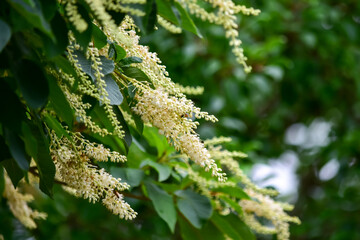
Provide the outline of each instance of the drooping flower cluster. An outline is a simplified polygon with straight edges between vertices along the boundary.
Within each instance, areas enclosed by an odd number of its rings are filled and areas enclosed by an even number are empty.
[[[241,13],[245,15],[258,15],[261,11],[252,8],[248,8],[242,5],[237,5],[231,0],[205,0],[201,1],[195,0],[177,0],[182,4],[188,7],[190,13],[194,14],[198,17],[204,21],[208,21],[215,24],[220,25],[224,28],[226,37],[230,40],[230,46],[232,46],[232,50],[237,60],[240,64],[244,66],[245,72],[250,72],[252,68],[245,63],[247,59],[244,55],[243,50],[240,46],[242,43],[240,39],[238,39],[239,32],[238,31],[238,25],[236,21],[236,14]],[[203,6],[204,2],[210,4],[212,8],[212,12],[205,10]]]
[[[256,231],[263,234],[272,234],[276,233],[279,240],[285,240],[289,239],[290,235],[289,230],[289,226],[288,222],[292,222],[300,225],[300,220],[296,217],[290,216],[283,211],[285,210],[290,211],[293,207],[288,204],[282,204],[275,201],[268,196],[258,193],[251,189],[245,189],[246,193],[253,199],[249,200],[241,200],[239,204],[243,208],[244,212],[244,216],[243,218],[246,224]],[[273,227],[265,226],[260,223],[256,218],[256,216],[265,218],[271,221]]]
[[[284,240],[289,239],[289,222],[300,224],[300,220],[296,217],[289,216],[285,211],[291,211],[293,207],[290,205],[274,201],[269,195],[276,195],[277,191],[269,189],[262,189],[256,186],[246,175],[239,166],[238,161],[234,158],[243,158],[247,156],[241,152],[232,152],[222,149],[221,146],[214,146],[226,142],[230,142],[231,138],[220,137],[203,141],[208,148],[211,157],[216,160],[220,161],[223,168],[228,170],[231,174],[229,176],[231,181],[223,182],[217,182],[200,175],[198,171],[193,170],[189,164],[186,168],[179,166],[177,167],[178,171],[185,171],[189,177],[197,186],[200,193],[212,199],[215,205],[215,209],[222,215],[226,215],[233,211],[238,211],[237,207],[242,209],[238,214],[250,228],[259,233],[266,234],[277,234],[278,239]],[[230,194],[221,192],[212,192],[215,190],[228,187],[239,187],[238,183],[244,187],[244,191],[251,199],[238,199]],[[261,217],[270,221],[272,224],[267,226],[260,223],[256,217]],[[235,207],[230,204],[224,203],[223,198],[239,206]],[[188,160],[183,156],[183,160],[188,164]]]
[[[123,183],[120,179],[115,178],[108,173],[103,169],[97,166],[95,162],[102,161],[106,161],[109,159],[115,162],[124,161],[125,157],[109,150],[100,145],[93,144],[86,140],[78,133],[72,135],[72,140],[65,137],[58,138],[56,134],[52,134],[52,142],[51,149],[52,157],[56,166],[56,177],[66,185],[66,190],[78,197],[82,197],[94,203],[101,200],[106,207],[115,214],[119,215],[120,218],[128,219],[132,219],[136,217],[137,213],[123,199],[123,195],[119,192],[126,190],[130,187],[127,183]]]
[[[26,227],[32,229],[36,228],[37,226],[34,220],[37,219],[46,219],[47,215],[46,213],[36,211],[32,209],[28,206],[28,202],[30,202],[34,199],[32,195],[28,194],[24,194],[19,191],[19,188],[15,189],[9,177],[5,171],[4,177],[5,183],[5,188],[3,193],[3,197],[6,198],[10,209],[14,216]],[[25,184],[24,182],[21,184]]]

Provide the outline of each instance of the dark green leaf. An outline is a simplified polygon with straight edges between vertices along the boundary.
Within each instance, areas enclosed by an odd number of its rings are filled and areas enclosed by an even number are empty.
[[[25,145],[26,152],[31,156],[31,157],[36,158],[38,153],[38,144],[36,139],[34,135],[33,134],[32,128],[34,128],[35,127],[32,122],[28,123],[23,122],[22,127],[23,138]]]
[[[0,164],[0,201],[1,199],[1,198],[5,188],[4,170],[2,166]]]
[[[40,119],[36,119],[37,127],[32,129],[34,135],[37,141],[38,150],[37,155],[34,159],[36,163],[39,172],[40,178],[40,188],[46,195],[52,196],[52,189],[54,181],[55,171],[55,166],[50,155],[49,146],[49,140],[45,134],[43,130]]]
[[[14,9],[30,23],[35,27],[39,29],[46,34],[51,38],[53,38],[51,30],[50,25],[45,19],[42,12],[40,2],[37,0],[28,1],[24,0],[11,0],[10,3]]]
[[[71,107],[64,94],[58,85],[56,79],[52,76],[48,75],[49,84],[50,90],[50,102],[54,109],[56,113],[60,118],[61,119],[67,123],[70,128],[72,128],[73,122],[73,111]]]
[[[48,83],[41,68],[37,64],[30,60],[24,59],[20,63],[17,67],[17,73],[16,75],[20,89],[24,98],[30,107],[34,109],[40,108],[45,105],[48,99],[49,93],[49,88]]]
[[[145,166],[150,166],[154,168],[158,173],[158,181],[160,182],[164,181],[168,179],[171,173],[171,168],[168,166],[161,164],[157,163],[147,159],[142,162],[140,166],[141,168]]]
[[[109,58],[114,59],[115,62],[118,62],[126,56],[126,51],[120,46],[115,43],[111,43],[109,49],[108,53],[109,57]]]
[[[142,59],[138,57],[132,56],[130,57],[128,57],[123,59],[119,62],[120,64],[120,66],[127,66],[133,63],[142,63]]]
[[[42,11],[45,18],[48,21],[53,18],[55,14],[57,11],[58,6],[57,5],[57,1],[55,0],[40,0],[42,8]]]
[[[26,118],[24,108],[19,100],[17,96],[4,80],[0,78],[0,110],[1,112],[0,117],[0,121],[3,125],[4,126],[10,129],[15,132],[20,132],[21,126],[21,122]]]
[[[140,185],[141,181],[143,180],[145,175],[143,170],[139,169],[127,168],[118,168],[112,167],[110,173],[111,171],[112,176],[116,177],[117,178],[121,178],[121,180],[126,182],[127,183],[132,187],[136,187]]]
[[[173,23],[174,24],[178,25],[179,23],[177,18],[172,9],[170,2],[166,0],[156,0],[158,13],[160,15],[165,19]]]
[[[152,83],[151,81],[145,73],[141,70],[135,67],[122,67],[122,69],[124,73],[127,77],[133,78],[141,82],[147,82]]]
[[[176,219],[177,219],[176,212],[172,196],[154,184],[150,183],[151,182],[146,182],[145,185],[148,195],[152,202],[158,215],[167,223],[172,233],[173,233],[175,229]]]
[[[111,16],[113,20],[114,20],[117,25],[119,25],[122,21],[124,18],[126,14],[121,12],[111,10],[107,10],[107,11]]]
[[[8,159],[6,160],[1,162],[1,163],[6,170],[6,171],[12,182],[15,188],[19,182],[24,176],[24,174],[20,168],[17,164],[14,159]]]
[[[4,49],[11,37],[11,29],[9,25],[7,23],[0,19],[0,52]]]
[[[114,106],[113,105],[113,109],[118,119],[119,120],[123,130],[124,130],[125,134],[124,139],[128,147],[130,147],[132,142],[132,137],[130,131],[126,122],[119,108],[120,107]]]
[[[59,13],[56,13],[52,20],[51,20],[50,24],[55,37],[55,40],[53,40],[49,39],[48,44],[49,45],[46,50],[46,53],[47,51],[49,57],[53,57],[61,54],[65,52],[66,48],[68,45],[68,29],[66,25],[66,23],[62,17]],[[54,50],[49,49],[51,46]]]
[[[181,4],[176,1],[174,3],[176,7],[180,14],[181,20],[181,27],[186,30],[195,34],[201,38],[203,38],[202,37],[196,26],[186,10],[181,6]]]
[[[211,219],[211,220],[218,229],[225,234],[227,234],[230,238],[234,239],[243,240],[255,240],[255,236],[254,235],[244,223],[236,216],[232,214],[230,214],[226,216],[222,216],[217,213],[214,213]]]
[[[58,121],[57,119],[48,114],[47,113],[44,117],[44,120],[50,129],[54,130],[57,136],[60,138],[64,136],[68,138],[69,139],[71,139],[70,135],[67,132]]]
[[[229,195],[230,196],[242,199],[251,199],[243,190],[242,188],[238,187],[221,187],[213,189],[212,190],[212,191],[217,192],[225,193]]]
[[[146,3],[145,7],[145,11],[146,15],[142,18],[143,26],[146,34],[152,33],[155,29],[155,25],[157,22],[157,8],[156,1],[154,0],[147,0]]]
[[[178,196],[177,205],[180,211],[190,222],[196,228],[200,229],[205,222],[211,217],[212,213],[212,207],[210,201],[207,197],[201,195],[189,189],[184,190],[175,191],[175,195]]]
[[[99,49],[103,48],[107,43],[107,37],[99,27],[94,24],[92,24],[92,35],[94,43],[94,46]]]
[[[7,159],[11,158],[11,154],[3,136],[0,135],[0,162]]]
[[[4,134],[7,144],[9,147],[10,152],[12,156],[22,170],[28,170],[30,165],[30,158],[25,149],[25,145],[21,138],[15,134],[15,133],[8,129],[5,129]]]
[[[115,81],[110,74],[109,74],[105,76],[104,79],[106,83],[106,87],[105,88],[108,94],[108,96],[111,105],[119,105],[122,103],[123,99],[123,97],[121,93],[118,85]]]

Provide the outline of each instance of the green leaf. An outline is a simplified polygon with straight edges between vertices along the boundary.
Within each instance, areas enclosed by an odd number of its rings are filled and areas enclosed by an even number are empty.
[[[1,163],[6,170],[6,171],[12,182],[15,188],[18,184],[20,180],[24,177],[24,174],[20,167],[17,164],[14,159],[11,158],[1,162]]]
[[[94,46],[99,49],[103,48],[107,43],[107,37],[99,27],[94,24],[92,24],[92,37],[94,42]]]
[[[141,82],[146,81],[144,82],[148,82],[152,84],[151,80],[148,77],[143,71],[135,67],[122,67],[122,69],[124,73],[127,77],[133,78]]]
[[[4,160],[8,159],[12,157],[8,147],[5,141],[5,140],[1,134],[0,137],[0,162]]]
[[[126,56],[126,51],[120,46],[115,43],[111,43],[109,47],[108,54],[109,58],[112,58],[116,63],[118,62]]]
[[[0,117],[0,121],[3,125],[4,126],[10,129],[15,132],[20,132],[21,127],[21,123],[26,117],[25,112],[23,106],[14,92],[8,85],[7,83],[0,78],[0,110],[1,112]]]
[[[51,57],[56,56],[65,52],[66,48],[67,47],[69,42],[68,37],[68,29],[65,21],[62,17],[57,11],[55,15],[53,18],[50,23],[53,32],[55,37],[55,41],[52,41],[52,47],[57,50],[52,50],[52,54],[48,55]]]
[[[50,24],[48,23],[43,15],[40,2],[37,0],[11,0],[10,3],[14,9],[30,23],[35,27],[37,28],[47,35],[51,38],[53,38],[52,32],[51,31]]]
[[[243,211],[240,205],[235,201],[228,197],[224,195],[220,195],[219,198],[226,202],[226,203],[240,215],[243,215]]]
[[[126,15],[125,13],[120,12],[112,10],[107,10],[107,11],[111,16],[113,20],[114,20],[117,25],[119,25],[122,21]]]
[[[181,4],[176,1],[174,1],[175,6],[179,12],[180,13],[181,23],[181,27],[186,30],[195,34],[199,37],[202,38],[202,36],[198,30],[196,26],[186,10],[181,6]]]
[[[110,171],[112,176],[113,176],[117,178],[121,178],[121,180],[127,183],[132,187],[136,187],[140,185],[141,181],[143,180],[145,176],[144,171],[140,169],[128,168],[120,168],[112,167]]]
[[[222,216],[217,213],[214,213],[211,219],[211,220],[217,228],[225,234],[227,234],[230,238],[234,239],[243,240],[255,240],[255,236],[253,234],[245,224],[236,216],[232,214],[230,214],[226,216]]]
[[[148,195],[152,202],[158,215],[167,223],[172,233],[174,233],[177,216],[176,217],[176,212],[172,196],[154,184],[151,183],[147,181],[145,185]]]
[[[104,79],[106,83],[106,87],[105,88],[108,94],[108,96],[111,105],[119,105],[121,104],[123,100],[123,96],[120,90],[118,85],[115,81],[110,74],[109,74],[105,76]]]
[[[125,66],[123,67],[125,67],[133,63],[142,63],[142,59],[138,57],[134,56],[130,56],[132,57],[128,57],[123,59],[119,62],[121,67]]]
[[[56,0],[40,0],[42,8],[42,11],[45,18],[48,21],[54,17],[54,16],[57,12],[57,8],[58,8]]]
[[[184,190],[175,191],[175,195],[178,196],[177,202],[177,206],[182,214],[187,218],[194,227],[200,229],[205,222],[211,217],[212,213],[212,207],[210,201],[207,197],[201,195],[189,189]]]
[[[34,128],[34,124],[31,122],[27,123],[23,122],[22,127],[23,138],[25,145],[26,152],[31,156],[31,157],[36,158],[38,153],[38,146],[37,141],[34,135],[33,134],[32,128]]]
[[[66,122],[66,124],[72,128],[73,124],[73,119],[74,119],[73,115],[73,111],[70,105],[60,87],[58,86],[57,81],[53,76],[49,75],[48,76],[50,91],[50,102],[56,113],[62,120]]]
[[[0,164],[0,201],[3,194],[5,187],[4,170],[2,166]]]
[[[4,49],[11,37],[11,29],[9,25],[7,23],[0,19],[0,52]]]
[[[251,198],[244,192],[242,188],[238,187],[233,187],[230,186],[226,187],[221,187],[212,189],[212,191],[217,192],[225,193],[229,195],[230,196],[242,199],[246,199],[250,200]]]
[[[18,136],[8,129],[5,129],[4,134],[4,136],[6,140],[9,147],[10,152],[12,156],[22,170],[28,170],[30,165],[30,158],[26,152],[24,143],[19,136]]]
[[[174,24],[178,25],[179,23],[177,18],[172,9],[170,2],[166,0],[156,0],[158,13],[160,15],[165,19],[173,23]]]
[[[57,136],[60,138],[64,136],[68,138],[69,139],[71,139],[70,135],[67,132],[58,121],[57,119],[48,114],[45,114],[44,119],[44,120],[50,129],[54,130]]]
[[[158,181],[160,182],[164,181],[168,179],[171,173],[171,168],[168,166],[161,164],[155,162],[147,159],[148,160],[145,160],[141,163],[140,168],[144,167],[145,166],[150,166],[154,168],[158,173]]]
[[[34,159],[36,163],[39,172],[40,178],[40,188],[46,195],[52,196],[52,189],[54,181],[55,173],[55,166],[50,155],[49,146],[49,140],[43,131],[43,127],[40,119],[35,119],[37,125],[37,129],[36,127],[32,128],[33,135],[36,139],[38,148],[37,149],[37,155]]]
[[[24,59],[20,63],[17,67],[17,71],[16,75],[19,85],[21,91],[24,98],[28,104],[31,108],[35,109],[43,107],[46,103],[48,99],[49,93],[49,88],[47,79],[46,79],[42,70],[37,64],[30,60]]]

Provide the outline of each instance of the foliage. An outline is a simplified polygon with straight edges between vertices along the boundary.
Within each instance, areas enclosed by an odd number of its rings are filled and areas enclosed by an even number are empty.
[[[254,233],[250,229],[266,234],[276,234],[279,239],[289,239],[288,222],[300,223],[298,218],[286,215],[291,206],[274,201],[270,196],[276,195],[276,190],[258,188],[239,167],[238,159],[246,157],[245,153],[225,150],[219,145],[232,139],[221,137],[201,141],[196,131],[200,118],[212,124],[218,119],[199,108],[184,95],[199,93],[199,88],[184,87],[173,83],[157,55],[139,42],[139,35],[152,37],[155,29],[161,26],[173,33],[178,33],[184,29],[199,37],[201,35],[190,14],[219,25],[224,31],[236,61],[244,66],[245,73],[251,70],[240,46],[235,14],[257,15],[260,11],[235,4],[231,1],[209,1],[204,5],[192,0],[182,1],[153,0],[89,1],[8,0],[0,3],[0,26],[2,35],[0,39],[1,62],[0,69],[0,92],[1,130],[0,134],[1,160],[0,190],[3,195],[1,213],[1,231],[6,238],[17,237],[14,228],[20,228],[24,238],[28,234],[47,239],[50,234],[54,238],[104,238],[94,229],[111,227],[121,230],[125,238],[146,238],[148,233],[159,237],[173,235],[186,239],[215,237],[219,239],[254,239]],[[97,210],[99,202],[122,220],[111,221],[109,226],[99,221],[101,216],[111,217]],[[78,216],[71,215],[71,208],[75,208],[68,200],[69,194],[88,200],[91,206],[79,199],[71,202],[79,201]],[[45,213],[33,210],[26,204],[34,198],[35,205],[48,214],[49,222],[35,220],[47,217]],[[76,226],[70,233],[54,227],[65,222],[69,227]],[[27,231],[16,221],[12,221],[11,213],[32,232]],[[54,198],[54,202],[36,191],[36,184],[49,198]],[[89,234],[84,229],[91,227]],[[113,238],[111,231],[107,237]],[[76,230],[79,224],[82,231]],[[132,219],[135,223],[124,221]],[[96,210],[87,211],[88,207]]]

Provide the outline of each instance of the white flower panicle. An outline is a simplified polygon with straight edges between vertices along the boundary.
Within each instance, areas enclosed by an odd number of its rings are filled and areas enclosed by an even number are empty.
[[[9,177],[6,172],[4,172],[5,188],[3,193],[3,197],[6,198],[10,209],[14,216],[26,227],[30,229],[36,228],[37,226],[34,220],[37,219],[46,219],[47,213],[39,212],[30,208],[27,203],[33,201],[33,196],[29,194],[23,194],[19,192],[18,188],[15,189]],[[23,181],[22,184],[26,184]]]
[[[279,240],[285,240],[289,239],[289,226],[288,222],[300,224],[300,220],[296,217],[290,216],[284,212],[283,204],[275,201],[268,196],[263,195],[258,193],[251,189],[245,189],[246,193],[253,199],[249,200],[241,200],[239,204],[244,211],[244,221],[252,228],[256,231],[260,233],[267,234],[271,234],[276,233]],[[271,221],[273,228],[262,225],[259,221],[257,221],[255,216],[265,218]],[[290,208],[289,204],[286,204],[287,211]]]
[[[203,118],[206,120],[215,122],[217,119],[205,112],[201,112],[199,108],[195,107],[191,101],[183,97],[179,98],[172,96],[160,89],[154,90],[143,85],[134,83],[136,86],[138,91],[135,97],[137,101],[137,105],[133,108],[134,112],[141,116],[142,120],[146,123],[150,123],[154,126],[158,128],[160,133],[165,136],[170,143],[179,151],[187,155],[192,160],[203,167],[208,171],[211,169],[213,176],[216,176],[221,181],[225,180],[225,174],[221,173],[221,169],[217,167],[215,161],[211,158],[209,153],[199,138],[195,131],[199,122],[192,121],[191,117],[199,118]]]
[[[61,181],[65,183],[68,191],[78,197],[82,197],[94,203],[101,200],[104,205],[115,214],[118,214],[120,218],[130,220],[136,217],[137,213],[123,200],[123,195],[119,192],[129,189],[130,186],[126,183],[121,182],[121,179],[115,178],[108,173],[103,169],[96,166],[92,161],[106,161],[110,159],[115,162],[124,161],[125,158],[116,153],[110,151],[102,146],[91,143],[87,140],[83,139],[81,135],[78,133],[73,135],[74,144],[69,139],[64,137],[59,139],[55,134],[51,134],[52,138],[51,152],[56,168],[56,177]]]
[[[198,17],[204,21],[208,21],[215,24],[220,25],[224,28],[226,37],[230,40],[230,46],[232,46],[232,50],[237,60],[240,64],[244,66],[244,69],[247,73],[251,71],[251,67],[247,65],[246,60],[248,59],[244,56],[243,49],[239,46],[243,43],[238,38],[239,33],[237,29],[238,29],[237,19],[236,14],[241,13],[245,15],[258,15],[260,11],[240,5],[236,5],[232,0],[205,0],[201,1],[195,0],[178,0],[179,3],[188,8],[190,12]],[[213,11],[209,12],[205,10],[203,6],[204,2],[210,4]]]

